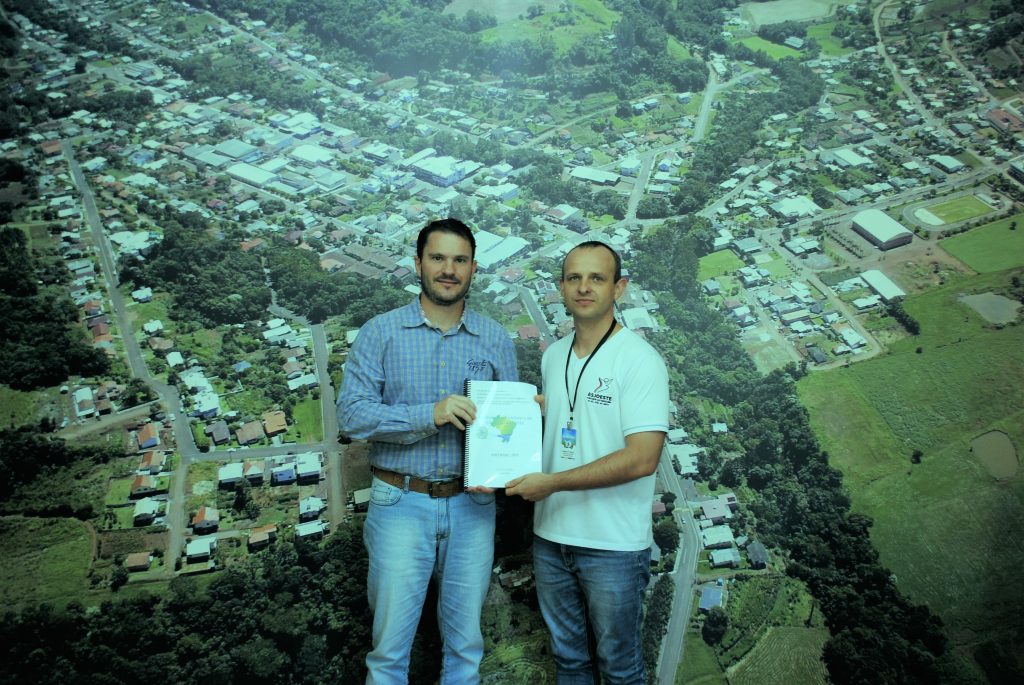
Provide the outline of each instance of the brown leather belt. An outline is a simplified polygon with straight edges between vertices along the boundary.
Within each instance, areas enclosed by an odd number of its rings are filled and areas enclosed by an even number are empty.
[[[432,498],[447,498],[462,493],[464,489],[460,478],[443,481],[430,481],[408,476],[408,490],[415,492],[428,495]],[[406,488],[406,475],[372,466],[372,473],[382,481],[396,487]]]

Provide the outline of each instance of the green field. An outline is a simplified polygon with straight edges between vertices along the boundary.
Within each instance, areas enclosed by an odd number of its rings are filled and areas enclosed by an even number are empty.
[[[86,524],[74,519],[2,517],[0,521],[0,538],[3,542],[0,565],[0,602],[6,610],[16,609],[27,602],[49,602],[61,605],[79,597],[86,588],[86,578],[92,557],[92,542]]]
[[[807,32],[807,38],[813,38],[820,46],[822,56],[839,56],[853,52],[852,48],[843,47],[840,40],[832,36],[832,32],[835,27],[835,22],[831,22],[808,27]]]
[[[1024,266],[1024,214],[1019,214],[1014,216],[982,226],[965,233],[944,239],[940,242],[940,246],[972,269],[981,273],[986,273]],[[1017,225],[1016,230],[1010,230],[1010,226],[1015,221]]]
[[[572,0],[571,5],[573,22],[568,24],[559,20],[566,14],[558,11],[555,3],[522,3],[521,10],[506,17],[517,4],[511,1],[496,14],[500,24],[479,33],[484,43],[504,42],[548,36],[552,39],[559,53],[564,53],[583,38],[608,34],[618,19],[619,13],[609,10],[598,0]],[[478,4],[469,0],[460,0],[449,6],[448,10],[458,14],[470,8],[479,9]],[[547,8],[544,13],[533,19],[527,19],[525,15],[529,4],[555,5]]]
[[[898,585],[913,601],[926,604],[944,620],[950,636],[975,645],[991,637],[1011,636],[1024,612],[1024,593],[1019,582],[1019,570],[1024,562],[1024,548],[1007,540],[1024,528],[1024,478],[996,481],[970,453],[970,440],[991,429],[1003,429],[1020,451],[1024,443],[1024,326],[991,327],[957,299],[960,294],[990,292],[1009,283],[1010,273],[983,275],[906,298],[904,308],[921,323],[921,335],[894,342],[889,353],[851,367],[811,374],[798,383],[799,393],[832,464],[841,470],[855,510],[873,517],[872,539],[884,564],[896,574]],[[921,464],[912,464],[910,457],[915,448],[924,452]]]
[[[825,667],[821,659],[821,651],[829,635],[827,630],[795,627],[779,627],[770,629],[743,661],[730,671],[730,682],[734,685],[825,685],[828,681]]]
[[[12,389],[5,385],[0,385],[0,427],[16,427],[31,423],[35,423],[37,419],[36,415],[42,395],[36,391],[20,391]]]
[[[319,400],[308,398],[296,404],[293,410],[293,418],[296,426],[302,435],[301,442],[320,442],[323,438],[323,429],[321,415],[321,404]]]
[[[755,51],[761,50],[771,58],[777,60],[786,57],[790,57],[799,58],[802,54],[801,52],[792,48],[774,43],[757,36],[749,36],[738,41]]]
[[[973,195],[967,195],[952,200],[928,207],[927,209],[946,224],[962,221],[980,216],[993,211],[991,207]]]
[[[739,259],[732,250],[725,249],[715,252],[700,258],[699,263],[698,279],[702,281],[722,275],[730,274],[741,268],[745,265],[743,261]]]

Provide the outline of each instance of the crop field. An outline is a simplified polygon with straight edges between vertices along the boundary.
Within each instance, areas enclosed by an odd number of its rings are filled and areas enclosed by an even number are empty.
[[[1019,214],[974,229],[969,232],[943,239],[939,244],[942,248],[977,272],[986,273],[1024,266],[1024,214]],[[1016,230],[1009,230],[1014,221],[1017,225]]]
[[[812,374],[798,382],[799,393],[832,464],[843,472],[855,510],[873,517],[872,539],[884,563],[896,574],[898,585],[915,602],[924,603],[941,616],[953,637],[971,643],[1014,631],[1024,610],[1024,593],[1017,579],[1024,560],[1024,547],[1006,544],[1006,532],[1024,530],[1024,478],[997,481],[970,451],[971,440],[990,430],[1003,430],[1019,451],[1024,442],[1024,395],[1018,390],[1024,377],[1024,326],[993,327],[957,299],[961,294],[989,292],[1006,284],[1008,273],[974,277],[907,298],[904,309],[921,323],[922,334],[894,342],[889,353],[852,367]],[[920,464],[910,463],[915,448],[924,453]]]
[[[928,207],[928,210],[946,224],[955,223],[977,217],[993,211],[993,208],[973,195],[966,195],[955,199]]]
[[[89,530],[83,522],[74,519],[3,517],[0,521],[0,538],[3,542],[0,558],[0,602],[6,610],[16,609],[25,602],[49,602],[61,605],[79,596],[86,586],[86,579],[91,561],[93,545]]]
[[[802,685],[825,685],[828,681],[824,665],[820,658],[822,649],[828,637],[828,630],[796,627],[780,627],[770,629],[743,661],[734,668],[729,681],[735,685],[789,685],[798,683]]]

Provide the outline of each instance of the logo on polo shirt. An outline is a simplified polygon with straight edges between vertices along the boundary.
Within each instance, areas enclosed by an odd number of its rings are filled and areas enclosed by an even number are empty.
[[[587,394],[587,402],[604,406],[610,405],[612,401],[612,396],[608,394],[614,379],[612,378],[598,378],[598,383],[595,389]]]
[[[469,360],[467,363],[467,368],[470,373],[481,373],[488,370],[490,367],[490,363],[486,360]]]

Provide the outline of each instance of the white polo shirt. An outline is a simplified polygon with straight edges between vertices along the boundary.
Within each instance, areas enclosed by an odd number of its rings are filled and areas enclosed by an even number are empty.
[[[568,392],[565,379],[566,362],[573,336],[569,335],[550,346],[542,358],[543,391],[545,396],[545,427],[543,441],[543,469],[545,473],[555,473],[589,463],[624,447],[626,435],[651,431],[667,432],[669,407],[668,374],[662,358],[650,344],[629,329],[621,329],[604,343],[587,365],[581,378],[573,412],[576,444],[568,459],[562,445],[562,434],[570,415],[569,405],[582,361],[571,361]],[[638,551],[652,545],[651,505],[653,500],[655,479],[653,474],[627,483],[589,490],[558,492],[535,504],[534,533],[552,542],[605,550]]]

